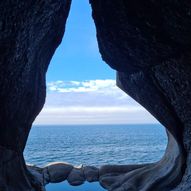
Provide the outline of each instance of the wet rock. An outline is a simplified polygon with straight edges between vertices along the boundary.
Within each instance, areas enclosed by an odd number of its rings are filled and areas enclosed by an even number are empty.
[[[75,186],[83,184],[85,182],[85,178],[83,170],[83,168],[73,168],[68,177],[67,180],[69,184]]]
[[[84,173],[85,177],[88,182],[94,182],[99,180],[99,169],[95,167],[91,166],[85,166],[84,169]]]
[[[56,183],[61,182],[66,180],[68,176],[71,172],[73,168],[73,166],[69,164],[65,163],[57,162],[56,163],[52,163],[47,165],[48,166],[44,168],[44,172],[46,172],[46,173],[49,177],[49,182],[52,183]]]

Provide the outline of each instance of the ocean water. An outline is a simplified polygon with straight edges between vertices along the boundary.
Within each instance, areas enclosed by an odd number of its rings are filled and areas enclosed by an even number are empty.
[[[164,127],[158,124],[152,125],[85,125],[63,126],[34,126],[31,131],[24,154],[26,162],[37,165],[42,166],[50,162],[63,161],[76,165],[82,164],[100,166],[106,164],[129,164],[155,162],[160,159],[164,153],[167,143],[167,139]],[[91,184],[87,183],[78,187],[72,187],[65,182],[63,183],[47,185],[47,191],[100,191],[104,190],[96,183]]]

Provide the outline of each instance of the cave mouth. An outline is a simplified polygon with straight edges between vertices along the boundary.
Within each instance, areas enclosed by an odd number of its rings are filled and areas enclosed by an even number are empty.
[[[112,126],[122,124],[120,125],[133,124],[132,129],[134,126],[135,132],[141,136],[141,132],[135,125],[143,123],[143,127],[147,133],[144,136],[145,140],[151,140],[157,133],[161,135],[157,137],[162,144],[159,148],[151,149],[146,148],[147,151],[158,150],[160,154],[156,154],[156,158],[152,157],[152,153],[140,157],[140,162],[138,159],[138,155],[130,159],[123,160],[123,156],[120,160],[113,161],[122,164],[123,162],[130,163],[153,162],[160,159],[164,153],[165,146],[167,141],[161,126],[156,124],[157,122],[146,110],[125,93],[116,86],[115,77],[115,72],[102,61],[99,51],[97,43],[95,26],[91,17],[91,10],[88,2],[79,3],[74,1],[72,4],[63,41],[57,49],[51,61],[47,74],[47,93],[46,102],[43,110],[34,123],[34,125],[54,125],[58,126],[65,125],[108,125],[108,124]],[[35,163],[33,156],[32,145],[36,143],[31,143],[29,135],[28,147],[29,144],[31,159],[30,157],[26,159],[30,163]],[[145,127],[150,123],[159,128],[159,132],[154,128],[153,132],[149,132]],[[34,131],[34,135],[31,135],[33,140],[34,139],[41,134]],[[45,162],[45,163],[52,162],[52,157]],[[81,67],[77,71],[72,69],[77,67]],[[82,25],[80,21],[83,21],[88,24]],[[88,117],[95,120],[86,121]],[[37,145],[42,145],[44,144],[37,141]],[[79,162],[83,164],[86,161],[75,161],[79,163]],[[156,145],[154,138],[152,144]],[[142,144],[144,144],[143,138],[141,138]],[[57,158],[58,162],[63,158]],[[43,163],[39,162],[38,165],[42,165]],[[83,47],[82,42],[86,42]],[[60,139],[60,144],[65,144],[61,141]],[[116,153],[116,157],[121,154]],[[98,111],[93,113],[92,111],[96,110]],[[52,134],[47,135],[49,138]],[[140,148],[137,153],[141,152]],[[100,78],[100,73],[102,74],[101,79]],[[44,132],[41,128],[40,132]],[[44,140],[42,136],[40,140]],[[125,139],[121,142],[125,143]],[[124,143],[122,147],[126,147]],[[51,151],[55,151],[53,147]],[[79,140],[74,141],[79,143]],[[130,153],[132,151],[126,151]],[[55,145],[54,141],[52,144]],[[51,139],[56,139],[56,137]],[[47,138],[47,143],[49,142]],[[107,162],[112,163],[112,161]]]
[[[187,4],[177,1],[162,2],[150,1],[146,4],[141,1],[127,3],[122,0],[116,1],[100,1],[90,0],[93,18],[95,22],[100,53],[103,59],[113,68],[117,69],[117,86],[142,105],[162,123],[166,129],[168,139],[167,148],[163,157],[157,162],[138,165],[105,165],[98,168],[91,166],[74,167],[68,164],[62,163],[51,164],[43,168],[35,166],[26,166],[23,153],[32,123],[43,107],[46,95],[45,74],[53,54],[60,43],[65,31],[65,26],[70,8],[71,0],[57,1],[47,1],[43,0],[32,3],[24,0],[21,4],[16,1],[2,1],[1,6],[0,36],[1,46],[0,83],[1,87],[0,98],[1,102],[0,117],[1,126],[0,131],[0,190],[12,190],[16,191],[27,190],[44,190],[44,185],[52,182],[56,182],[67,179],[72,185],[79,185],[85,181],[99,181],[102,186],[109,190],[143,190],[168,191],[180,184],[176,190],[186,190],[190,185],[190,119],[190,70],[190,23],[188,18],[190,14]],[[75,71],[80,74],[79,69],[82,69],[82,63],[73,67],[73,76],[77,78]],[[65,71],[59,68],[57,76]],[[70,55],[70,61],[77,58]],[[86,68],[86,77],[90,74]],[[93,62],[87,62],[88,67]],[[80,25],[85,23],[81,20]],[[85,44],[83,39],[81,45]],[[101,75],[106,73],[100,71]],[[68,49],[64,49],[66,54]],[[81,11],[82,15],[86,12]],[[73,45],[72,50],[75,50]]]
[[[25,151],[25,158],[27,162],[41,166],[47,163],[59,161],[65,161],[74,165],[85,164],[99,167],[105,164],[116,164],[120,165],[142,163],[154,163],[162,158],[167,142],[164,130],[161,125],[155,124],[147,125],[148,121],[157,122],[145,110],[132,99],[115,86],[114,73],[101,59],[97,44],[95,32],[85,28],[81,29],[77,28],[74,31],[81,33],[81,37],[77,34],[71,31],[77,20],[71,21],[76,18],[85,20],[79,16],[71,16],[78,5],[73,2],[63,43],[59,46],[52,59],[47,75],[47,96],[45,106],[41,113],[37,118],[34,126],[31,131]],[[86,48],[82,49],[82,42],[78,40],[81,39],[89,44]],[[94,141],[93,145],[89,142],[82,141],[85,133],[86,139]],[[93,136],[90,128],[87,124],[91,125],[94,124],[94,132]],[[82,127],[87,117],[94,120],[90,121]],[[63,121],[67,119],[68,124],[61,127]],[[126,123],[136,123],[136,119],[139,124],[132,124],[126,125]],[[77,129],[76,124],[81,124],[81,128]],[[140,130],[141,121],[145,124]],[[98,152],[94,144],[101,150]],[[91,20],[91,27],[95,25]],[[79,151],[84,154],[83,158],[80,154]],[[97,114],[92,112],[97,109]],[[63,80],[63,76],[66,76],[66,80]],[[95,125],[96,120],[100,122]],[[78,62],[73,58],[77,57]],[[94,69],[98,70],[97,75]],[[136,111],[139,116],[136,118]],[[72,69],[77,67],[77,71]],[[69,123],[73,120],[74,124]],[[113,115],[110,114],[113,109]],[[97,124],[101,124],[99,128]],[[72,148],[76,151],[71,151]]]

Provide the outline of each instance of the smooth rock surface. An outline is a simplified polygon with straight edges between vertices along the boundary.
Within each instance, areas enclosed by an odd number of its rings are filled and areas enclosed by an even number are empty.
[[[86,180],[84,175],[83,168],[73,168],[69,175],[68,174],[67,180],[69,184],[75,186],[83,184],[85,181]]]
[[[99,180],[99,169],[95,167],[91,166],[86,166],[83,168],[84,172],[84,176],[85,176],[87,181],[90,182],[94,182]]]
[[[61,182],[67,179],[67,178],[73,169],[73,166],[69,164],[65,163],[60,163],[56,162],[58,163],[52,163],[50,164],[46,167],[45,168],[44,166],[45,172],[47,168],[47,173],[49,177],[49,182],[52,183],[56,183]]]

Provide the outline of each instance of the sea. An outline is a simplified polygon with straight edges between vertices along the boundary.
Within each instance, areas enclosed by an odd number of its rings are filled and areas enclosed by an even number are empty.
[[[93,165],[97,167],[106,164],[131,164],[157,162],[163,156],[167,143],[167,138],[165,128],[159,124],[135,124],[131,125],[60,125],[33,126],[28,139],[24,154],[25,159],[27,163],[34,164],[38,166],[43,166],[51,162],[63,161],[78,166],[82,164],[85,165]],[[86,183],[81,186],[76,186],[78,187],[70,186],[66,181],[62,183],[50,184],[46,187],[47,191],[105,191],[98,183]]]

